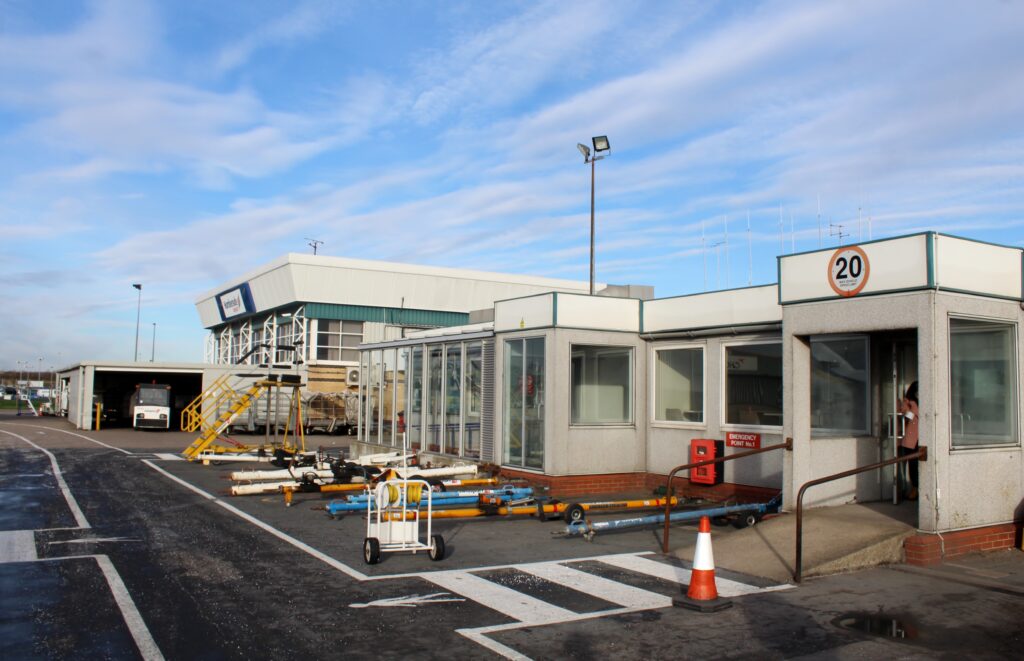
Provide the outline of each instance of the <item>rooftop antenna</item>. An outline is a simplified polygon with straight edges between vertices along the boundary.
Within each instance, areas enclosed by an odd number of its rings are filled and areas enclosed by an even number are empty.
[[[869,214],[868,217],[868,237],[869,241],[872,240],[872,225],[873,219],[871,214]]]
[[[858,204],[858,240],[861,241],[863,240],[862,215],[862,208],[860,204]]]
[[[725,237],[724,241],[725,245],[726,259],[726,287],[730,288],[730,268],[729,245],[728,220],[727,214],[723,216]]]
[[[702,229],[701,244],[702,248],[703,268],[703,279],[704,283],[703,290],[707,292],[707,262],[706,251],[705,228],[705,223],[703,219],[701,223]]]
[[[716,290],[721,290],[720,281],[720,252],[719,248],[726,243],[723,241],[718,241],[709,246],[716,250]]]
[[[751,237],[750,216],[749,209],[747,212],[747,227],[748,249],[748,286],[752,285],[752,248]]]
[[[305,240],[307,241],[309,246],[313,248],[313,255],[315,256],[317,253],[318,246],[324,243],[322,240],[313,239],[307,237]]]
[[[818,236],[818,248],[820,249],[822,246],[822,236],[821,215],[821,211],[820,192],[817,196],[817,214]]]
[[[834,236],[838,237],[838,241],[837,245],[842,245],[844,236],[849,238],[850,234],[844,232],[844,225],[840,224],[834,224],[830,222],[829,228],[830,236]]]

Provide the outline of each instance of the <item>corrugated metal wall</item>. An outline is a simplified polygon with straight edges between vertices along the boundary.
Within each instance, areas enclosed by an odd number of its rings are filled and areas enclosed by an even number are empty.
[[[495,364],[495,340],[486,338],[483,342],[482,355],[482,377],[483,384],[481,422],[481,461],[500,464],[500,457],[495,456],[495,403],[494,398],[495,390],[494,386]]]
[[[456,326],[468,323],[469,313],[394,308],[322,303],[306,303],[306,318],[375,322],[379,322],[402,326],[415,326],[438,327]]]

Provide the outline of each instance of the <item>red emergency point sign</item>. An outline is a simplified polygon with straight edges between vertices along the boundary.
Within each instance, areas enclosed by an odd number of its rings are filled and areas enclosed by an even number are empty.
[[[731,432],[726,433],[726,445],[729,447],[734,447],[748,449],[761,449],[761,434],[757,433]]]

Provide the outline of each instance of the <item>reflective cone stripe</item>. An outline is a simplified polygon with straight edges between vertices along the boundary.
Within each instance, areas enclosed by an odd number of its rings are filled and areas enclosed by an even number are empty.
[[[700,520],[690,583],[686,596],[694,600],[713,600],[718,598],[714,572],[714,563],[710,530],[710,517],[704,516]]]

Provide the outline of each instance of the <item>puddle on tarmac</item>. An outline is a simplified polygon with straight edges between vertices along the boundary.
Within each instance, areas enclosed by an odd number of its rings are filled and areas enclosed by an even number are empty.
[[[892,617],[883,613],[849,613],[840,616],[833,620],[833,624],[839,627],[883,637],[898,639],[913,639],[917,637],[917,631],[915,627],[898,619]]]

